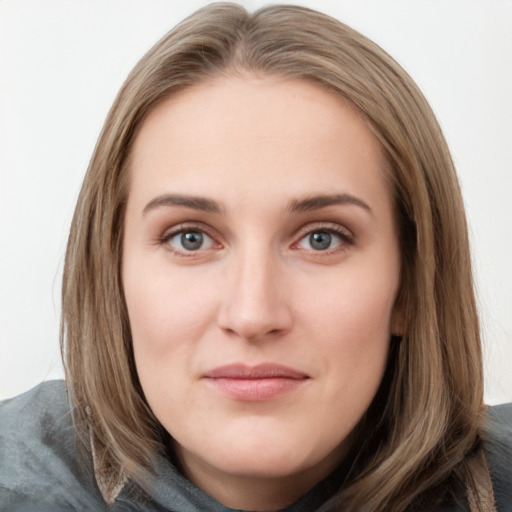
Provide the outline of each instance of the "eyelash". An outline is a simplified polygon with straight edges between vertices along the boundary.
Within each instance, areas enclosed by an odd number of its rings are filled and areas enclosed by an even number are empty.
[[[315,233],[325,233],[339,237],[340,243],[335,247],[323,250],[303,249],[317,255],[328,255],[343,251],[349,246],[354,244],[354,237],[349,231],[335,224],[329,223],[319,223],[312,227],[309,225],[303,228],[298,232],[297,239],[290,247],[294,250],[300,250],[299,244],[307,237]],[[199,249],[196,251],[180,251],[171,246],[169,242],[175,237],[186,232],[198,232],[204,234],[213,241],[213,246],[222,247],[220,243],[216,242],[216,237],[207,229],[203,225],[191,224],[181,224],[165,232],[157,238],[157,244],[165,247],[174,254],[181,257],[194,257],[208,249]]]
[[[222,246],[214,239],[217,238],[208,231],[204,226],[195,224],[182,224],[174,227],[170,230],[165,231],[162,235],[157,238],[157,245],[166,246],[167,250],[180,257],[193,257],[204,251],[200,249],[196,251],[180,251],[171,246],[169,242],[175,237],[181,234],[189,232],[198,232],[204,234],[213,241],[213,246],[217,245],[218,247]]]
[[[319,223],[312,227],[309,225],[298,232],[298,240],[292,244],[292,249],[300,249],[299,245],[306,237],[310,236],[314,233],[325,233],[339,237],[340,242],[337,246],[323,250],[305,249],[312,254],[322,256],[326,256],[344,251],[349,246],[354,244],[354,237],[348,230],[336,224],[330,223]]]

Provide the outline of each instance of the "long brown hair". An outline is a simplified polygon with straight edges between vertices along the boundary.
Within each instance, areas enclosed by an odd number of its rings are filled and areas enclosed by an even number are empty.
[[[482,364],[465,214],[459,185],[447,145],[428,103],[407,73],[381,48],[351,28],[321,13],[297,6],[271,6],[250,14],[238,5],[223,3],[204,7],[177,26],[144,56],[124,83],[108,115],[87,171],[72,223],[64,270],[61,340],[67,384],[77,428],[92,439],[96,459],[106,470],[106,487],[111,489],[126,477],[136,478],[150,466],[155,453],[162,450],[162,429],[144,399],[134,366],[129,322],[120,278],[124,216],[127,197],[130,148],[149,111],[179,90],[222,74],[251,73],[306,79],[341,94],[358,109],[381,144],[387,163],[385,171],[394,194],[402,255],[402,280],[398,303],[403,315],[403,337],[393,340],[385,381],[359,428],[360,437],[373,440],[354,465],[337,498],[345,510],[402,511],[427,489],[435,487],[453,474],[462,474],[463,459],[477,441],[483,399]]]

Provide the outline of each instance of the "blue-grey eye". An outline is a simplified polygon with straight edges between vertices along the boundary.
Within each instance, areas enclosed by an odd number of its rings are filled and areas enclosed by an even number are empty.
[[[169,242],[173,247],[179,251],[184,252],[197,251],[203,249],[207,249],[211,247],[213,243],[213,240],[203,232],[195,230],[187,230],[176,234],[171,238]]]
[[[315,250],[324,250],[329,248],[331,244],[331,240],[332,238],[330,233],[322,232],[316,232],[309,235],[309,243],[311,247]]]
[[[343,242],[342,236],[332,232],[324,231],[320,230],[318,231],[314,231],[310,233],[303,237],[299,244],[300,247],[309,250],[318,251],[322,251],[336,247],[342,244]]]

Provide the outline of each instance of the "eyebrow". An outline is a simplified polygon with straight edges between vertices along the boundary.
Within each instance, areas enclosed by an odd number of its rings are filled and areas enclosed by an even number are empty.
[[[372,210],[368,204],[362,200],[350,194],[344,193],[343,194],[323,195],[318,195],[306,197],[302,199],[294,199],[289,203],[288,210],[292,212],[304,212],[316,210],[334,205],[352,205],[360,207],[371,214]]]
[[[210,199],[198,196],[193,196],[177,194],[164,194],[153,199],[147,203],[142,212],[144,215],[150,211],[163,206],[179,206],[202,211],[209,213],[221,213],[222,209],[218,203]]]
[[[293,212],[304,212],[316,210],[334,205],[353,205],[358,206],[372,214],[370,206],[362,200],[350,194],[345,194],[323,195],[318,195],[292,200],[288,206],[288,211]],[[153,199],[147,203],[143,210],[143,214],[163,206],[179,206],[206,212],[219,214],[224,211],[217,202],[208,198],[197,196],[193,196],[178,194],[164,194]]]

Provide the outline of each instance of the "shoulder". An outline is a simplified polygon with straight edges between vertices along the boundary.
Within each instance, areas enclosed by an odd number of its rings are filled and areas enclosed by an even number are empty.
[[[82,510],[101,510],[104,506],[96,486],[90,461],[83,457],[71,420],[70,410],[63,381],[49,381],[41,384],[26,393],[0,403],[0,509],[8,511],[22,510],[27,511],[54,511],[75,509]]]
[[[512,503],[512,404],[504,404],[496,406],[487,407],[486,416],[486,421],[483,432],[483,445],[490,472],[497,507],[499,511],[504,511],[509,510]]]

